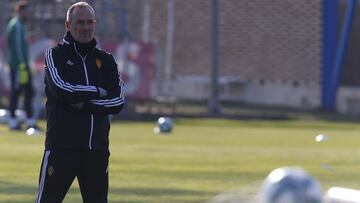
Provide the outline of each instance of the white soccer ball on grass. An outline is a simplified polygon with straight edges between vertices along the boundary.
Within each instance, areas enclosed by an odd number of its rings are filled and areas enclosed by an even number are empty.
[[[273,170],[267,177],[264,182],[260,191],[260,198],[262,203],[321,203],[323,194],[322,189],[320,184],[317,180],[304,170],[300,168],[296,167],[284,167]]]
[[[155,129],[154,127],[154,132],[157,133],[171,133],[173,129],[173,122],[171,118],[167,117],[160,117],[157,121]]]

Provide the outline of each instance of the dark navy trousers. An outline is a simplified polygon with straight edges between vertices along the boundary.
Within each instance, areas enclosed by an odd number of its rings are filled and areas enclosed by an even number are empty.
[[[109,152],[105,151],[81,150],[45,150],[43,158],[40,172],[38,193],[36,203],[61,203],[69,189],[75,178],[77,178],[79,184],[82,197],[84,203],[108,203],[108,168]]]

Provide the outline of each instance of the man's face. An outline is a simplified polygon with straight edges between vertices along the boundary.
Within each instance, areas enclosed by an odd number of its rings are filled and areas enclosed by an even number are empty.
[[[94,38],[95,24],[96,23],[94,13],[87,7],[75,7],[73,11],[69,21],[66,21],[66,27],[68,31],[70,31],[71,34],[75,40],[81,43],[87,43],[89,42]]]
[[[25,7],[19,10],[19,16],[20,18],[23,22],[27,22],[30,16],[28,15],[30,15],[29,8],[27,7]]]

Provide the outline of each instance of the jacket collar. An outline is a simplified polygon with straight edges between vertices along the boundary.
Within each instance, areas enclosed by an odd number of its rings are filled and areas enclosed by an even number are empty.
[[[97,42],[94,37],[89,43],[84,44],[79,42],[74,39],[70,32],[66,32],[66,33],[64,36],[63,41],[65,45],[68,45],[74,48],[76,52],[78,52],[83,56],[87,55],[88,53],[96,47],[97,43]]]

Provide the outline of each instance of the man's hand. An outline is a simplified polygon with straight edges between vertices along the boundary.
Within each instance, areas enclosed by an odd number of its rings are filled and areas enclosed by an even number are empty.
[[[104,89],[100,87],[97,87],[99,92],[99,96],[102,97],[106,97],[107,95],[107,91]]]
[[[28,83],[29,81],[29,74],[27,68],[26,70],[26,65],[24,63],[20,63],[18,66],[18,80],[21,85],[24,85]]]

